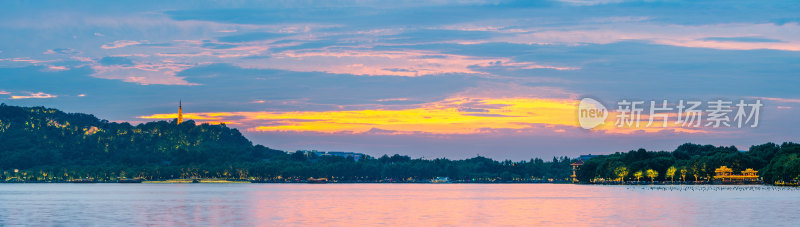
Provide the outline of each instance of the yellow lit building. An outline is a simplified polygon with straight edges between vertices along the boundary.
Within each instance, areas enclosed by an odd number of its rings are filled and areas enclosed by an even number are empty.
[[[599,156],[597,155],[593,155],[590,154],[586,155],[580,155],[577,159],[577,161],[569,165],[573,166],[572,167],[572,174],[571,176],[573,183],[577,183],[578,182],[577,175],[577,171],[581,165],[582,166],[584,163],[584,162],[590,159]]]
[[[715,170],[715,174],[714,181],[718,183],[755,183],[760,181],[758,174],[757,176],[758,171],[753,170],[752,168],[748,168],[739,174],[733,174],[733,170],[725,166],[721,166]]]
[[[576,173],[577,173],[578,166],[579,167],[581,166],[585,163],[580,159],[577,160],[577,161],[569,165],[573,166],[572,167],[572,175],[571,175],[573,183],[578,182]]]

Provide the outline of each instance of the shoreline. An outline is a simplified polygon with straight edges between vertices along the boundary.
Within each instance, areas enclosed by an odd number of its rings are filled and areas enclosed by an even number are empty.
[[[765,186],[788,187],[800,187],[795,185],[757,184],[724,184],[704,183],[700,182],[696,183],[636,183],[614,184],[571,183],[569,182],[453,182],[443,183],[421,182],[353,182],[349,181],[320,183],[308,182],[303,181],[299,182],[269,181],[203,181],[199,182],[183,181],[171,181],[166,180],[161,181],[125,182],[102,181],[92,182],[79,182],[57,181],[38,181],[16,182],[0,182],[0,184],[565,184],[584,185],[607,186]]]

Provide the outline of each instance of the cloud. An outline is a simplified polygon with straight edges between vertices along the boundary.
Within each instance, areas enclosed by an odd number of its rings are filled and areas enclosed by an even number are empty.
[[[407,101],[410,99],[406,98],[389,98],[385,99],[379,99],[375,101],[384,102],[401,101]]]
[[[0,59],[0,61],[20,62],[23,63],[37,64],[42,63],[53,62],[53,60],[44,60],[32,59],[29,57],[16,57],[18,58],[4,59]]]
[[[47,51],[43,53],[46,54],[56,54],[71,55],[80,54],[81,52],[74,49],[68,48],[56,48]]]
[[[800,99],[781,98],[771,97],[750,97],[750,98],[767,100],[784,103],[800,103]]]
[[[493,133],[504,130],[521,131],[536,130],[539,134],[541,130],[552,131],[553,126],[563,133],[565,128],[578,129],[576,114],[577,99],[507,98],[498,99],[457,97],[430,103],[415,105],[410,108],[392,109],[340,110],[321,111],[253,112],[218,112],[184,113],[184,118],[204,122],[233,124],[252,132],[304,132],[346,134],[376,133],[446,135],[479,134]],[[615,117],[610,118],[606,124],[595,130],[600,133],[612,134],[658,133],[667,131],[673,133],[711,133],[708,129],[698,128],[687,128],[676,126],[672,120],[666,128],[658,124],[645,128],[648,118],[645,114],[641,119],[646,122],[639,127],[614,127]],[[174,113],[140,116],[141,119],[172,119],[178,116]],[[546,129],[537,129],[536,125],[545,125]]]
[[[106,49],[113,49],[125,47],[135,45],[141,44],[142,43],[138,41],[126,40],[120,40],[109,43],[108,43],[101,46],[101,48]]]
[[[556,44],[579,45],[588,43],[603,44],[634,40],[638,40],[652,43],[685,47],[722,49],[731,50],[745,50],[768,49],[791,51],[800,51],[800,25],[795,23],[780,25],[768,23],[742,23],[699,25],[667,25],[648,22],[601,24],[586,26],[568,26],[555,30],[534,28],[509,36],[503,36],[489,39],[493,41],[530,44]],[[755,37],[751,34],[761,34]]]
[[[456,30],[434,29],[411,29],[413,30],[408,30],[395,35],[382,36],[382,39],[386,39],[387,42],[392,43],[401,43],[406,44],[413,43],[420,44],[418,43],[439,42],[456,42],[474,40],[485,40],[497,35],[497,33],[479,30]]]
[[[601,143],[605,153],[639,146],[651,148],[689,141],[740,145],[794,139],[797,134],[785,126],[797,124],[794,97],[800,43],[795,5],[790,2],[728,3],[689,2],[602,1],[460,1],[396,2],[390,6],[380,2],[319,2],[310,8],[291,2],[255,4],[234,3],[235,8],[218,2],[135,4],[120,8],[80,2],[69,5],[25,3],[1,15],[0,34],[0,88],[18,96],[34,96],[18,91],[46,91],[60,96],[56,99],[9,99],[5,102],[17,105],[46,105],[120,121],[141,120],[135,117],[174,112],[173,101],[183,99],[188,113],[242,113],[209,118],[205,121],[228,122],[247,131],[248,138],[293,149],[320,144],[344,150],[362,149],[366,151],[436,153],[452,156],[499,150],[530,158],[530,147],[540,148],[534,155],[594,149]],[[574,100],[585,95],[612,102],[624,98],[782,97],[764,110],[764,127],[743,132],[698,132],[679,129],[614,129],[585,132],[566,122],[524,124],[538,112],[522,113],[505,108],[526,109],[512,99]],[[477,121],[473,126],[462,122],[440,123],[450,120]],[[338,132],[301,128],[327,127]],[[416,117],[415,113],[432,114],[431,118]],[[327,113],[335,120],[320,119]],[[260,114],[277,119],[255,118]],[[411,121],[399,119],[407,113]],[[575,114],[558,112],[566,118]]]
[[[509,58],[495,57],[476,57],[419,50],[384,50],[342,49],[324,49],[326,50],[300,51],[289,51],[273,54],[273,58],[263,61],[240,61],[237,65],[250,68],[273,68],[296,71],[321,71],[325,72],[358,75],[415,76],[445,74],[484,74],[474,69],[485,67],[504,67],[512,69],[542,69],[565,70],[574,70],[578,67],[546,65],[533,62],[518,62]],[[309,64],[309,62],[320,62],[316,64]],[[439,56],[434,59],[428,56]]]
[[[157,84],[168,85],[196,85],[198,84],[186,82],[183,78],[175,76],[177,72],[193,67],[193,65],[176,63],[167,61],[159,63],[141,63],[135,64],[127,58],[111,58],[107,57],[100,60],[100,64],[91,65],[91,68],[95,71],[91,76],[107,79],[116,79],[143,85]]]
[[[115,57],[112,56],[108,57],[104,57],[99,60],[98,63],[105,66],[117,65],[128,66],[134,65],[134,62],[130,59],[123,57]]]
[[[396,133],[461,134],[470,134],[479,133],[487,128],[502,129],[520,129],[529,127],[529,124],[538,123],[565,125],[575,125],[574,117],[564,114],[574,112],[574,101],[562,100],[528,99],[488,99],[474,100],[470,98],[452,98],[438,102],[422,104],[415,108],[391,110],[385,109],[354,110],[350,111],[280,112],[232,112],[210,113],[185,113],[184,118],[216,122],[228,122],[246,127],[251,131],[303,131],[327,133],[366,133],[376,128],[392,131]],[[459,111],[459,106],[473,102],[483,105],[493,105],[499,107],[495,109],[488,109],[483,116]],[[157,114],[146,116],[141,116],[142,119],[168,119],[175,118],[176,114]],[[259,124],[263,120],[270,121],[269,125]],[[501,119],[500,115],[509,116]],[[232,121],[231,117],[240,118]]]
[[[783,42],[783,41],[775,39],[771,39],[762,37],[752,36],[746,36],[742,37],[709,37],[701,39],[702,40],[708,41],[735,42],[747,42],[762,43]]]
[[[386,130],[378,128],[371,128],[371,129],[365,132],[364,134],[381,134],[388,135],[397,134],[400,132],[393,130]]]
[[[629,0],[558,0],[561,2],[567,3],[572,5],[581,6],[590,6],[597,5],[610,4],[614,4],[628,2],[635,2],[635,1]],[[641,1],[642,0],[637,0],[637,1]]]
[[[64,66],[48,66],[48,69],[56,71],[66,70],[70,69]]]
[[[220,49],[229,49],[237,47],[237,45],[226,44],[222,44],[206,42],[202,46],[203,48]]]
[[[217,40],[221,42],[232,43],[236,43],[256,41],[267,40],[281,38],[288,36],[289,34],[280,33],[258,32],[249,33],[234,35],[218,37]]]
[[[53,95],[42,92],[33,93],[29,92],[28,95],[27,95],[15,96],[17,95],[11,96],[11,99],[27,99],[34,98],[38,99],[49,98],[55,98],[58,96],[54,95]]]

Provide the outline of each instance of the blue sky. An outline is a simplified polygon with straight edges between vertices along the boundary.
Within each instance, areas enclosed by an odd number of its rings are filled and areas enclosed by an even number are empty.
[[[111,121],[141,122],[172,119],[178,100],[183,100],[186,117],[201,122],[224,122],[243,131],[253,142],[285,150],[309,149],[354,151],[375,155],[400,153],[429,158],[440,157],[463,158],[477,155],[516,160],[557,155],[602,154],[639,148],[672,149],[683,142],[735,145],[741,149],[765,142],[797,141],[800,73],[800,3],[793,1],[632,1],[617,0],[521,1],[475,1],[277,1],[267,2],[233,1],[184,2],[166,1],[2,2],[0,6],[0,101],[10,105],[55,107],[70,112],[86,112]],[[758,128],[707,129],[695,133],[671,129],[622,133],[581,129],[550,107],[583,97],[594,97],[612,108],[619,99],[658,100],[763,100]]]

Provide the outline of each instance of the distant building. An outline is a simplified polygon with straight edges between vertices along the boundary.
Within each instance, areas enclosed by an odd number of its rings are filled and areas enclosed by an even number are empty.
[[[578,159],[581,161],[585,162],[586,161],[592,158],[599,156],[600,155],[595,155],[590,154],[586,155],[580,155]]]
[[[437,177],[433,179],[432,178],[431,183],[449,183],[450,181],[449,177]]]
[[[342,157],[346,158],[351,157],[356,161],[360,160],[361,158],[365,157],[365,155],[361,153],[348,152],[334,151],[330,151],[323,154],[326,155]]]
[[[301,150],[297,152],[303,152],[307,157],[311,157],[312,153],[318,156],[333,156],[346,158],[351,157],[355,160],[353,161],[358,161],[361,159],[366,157],[366,155],[362,153],[349,152],[335,151],[329,151],[307,150]]]

